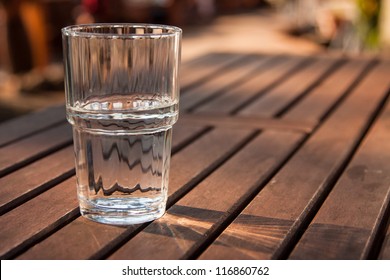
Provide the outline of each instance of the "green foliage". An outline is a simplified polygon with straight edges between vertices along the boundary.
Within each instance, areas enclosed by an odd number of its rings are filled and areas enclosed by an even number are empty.
[[[376,49],[379,45],[379,19],[381,3],[381,0],[357,0],[357,4],[359,11],[359,15],[358,30],[365,48],[370,49]]]

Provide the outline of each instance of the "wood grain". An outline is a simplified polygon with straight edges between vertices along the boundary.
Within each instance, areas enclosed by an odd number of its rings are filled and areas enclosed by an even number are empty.
[[[334,106],[349,92],[349,88],[353,86],[355,83],[360,81],[360,76],[367,67],[371,64],[371,60],[363,60],[355,59],[342,65],[334,71],[320,84],[316,87],[302,100],[282,116],[282,119],[293,121],[304,121],[307,123],[318,124],[324,117],[329,110]]]
[[[70,211],[72,214],[72,218],[78,216],[78,203],[73,205],[72,209],[69,208],[69,198],[64,199],[65,206],[61,203],[57,203],[56,201],[50,202],[46,197],[48,192],[53,192],[51,188],[50,190],[45,192],[7,213],[3,217],[23,215],[23,211],[27,211],[24,205],[32,204],[37,211],[41,211],[39,207],[39,201],[46,200],[47,207],[51,207],[50,211],[59,215],[62,213],[65,217]],[[37,239],[44,235],[54,227],[50,224],[51,220],[50,219],[46,222],[42,220],[39,230],[37,229],[33,236],[26,233],[25,240],[14,248],[7,248],[11,251],[4,253],[7,257],[12,256],[16,253],[35,243]],[[176,132],[173,138],[173,149],[184,144],[182,143],[199,134],[205,127],[194,126],[191,128],[177,124],[175,126]],[[58,163],[50,165],[53,169],[66,170],[70,164],[69,160],[71,160],[71,165],[74,165],[74,160],[68,157],[66,161],[66,159],[59,160]],[[32,192],[36,191],[33,188],[37,183],[34,177],[28,183],[22,180],[20,189],[25,190],[31,188]],[[17,179],[13,177],[9,177],[15,173],[5,177],[2,182],[7,186],[12,187]],[[42,162],[40,161],[26,167],[28,170],[33,171],[37,166],[41,166]],[[75,178],[73,177],[67,181],[71,180],[73,184],[73,192],[72,197],[76,197],[76,185]],[[47,164],[47,159],[54,160],[58,156],[57,153],[41,160]],[[35,176],[42,179],[46,176],[50,177],[53,173],[42,174],[38,173]],[[63,218],[59,218],[59,222],[55,224],[58,227],[68,220],[60,220]],[[54,187],[61,194],[61,189],[62,183]],[[63,195],[66,196],[70,196],[70,191],[66,190]],[[58,154],[66,153],[67,149],[58,152]],[[2,225],[2,221],[0,218],[0,225]],[[61,209],[62,209],[66,212],[63,213]],[[48,167],[46,164],[46,171]],[[47,182],[50,184],[54,182]]]
[[[219,75],[189,90],[182,93],[180,104],[180,110],[185,111],[192,110],[199,106],[211,98],[214,98],[223,92],[233,87],[242,82],[255,72],[253,71],[268,59],[263,57],[258,57],[255,59],[251,56],[245,56],[232,66],[223,68],[218,74]]]
[[[72,145],[61,150],[22,168],[4,177],[0,178],[0,215],[1,215],[23,202],[37,194],[69,177],[75,173],[74,168],[74,154]],[[49,167],[50,172],[47,171]]]
[[[225,220],[236,211],[236,207],[242,203],[250,196],[257,192],[262,183],[294,148],[301,137],[300,134],[286,132],[266,131],[248,144],[238,153],[169,209],[164,217],[152,223],[123,246],[109,258],[114,259],[177,259],[190,257]]]
[[[297,98],[304,94],[314,86],[318,84],[322,77],[326,75],[338,60],[331,58],[319,58],[312,63],[296,72],[291,75],[277,86],[273,88],[261,97],[244,108],[238,113],[239,115],[252,116],[259,116],[268,117],[277,115],[281,112],[292,102]]]
[[[390,260],[390,228],[389,224],[390,222],[388,217],[387,220],[387,230],[384,238],[382,247],[379,253],[379,254],[378,258],[384,260]]]
[[[212,114],[202,114],[199,113],[195,114],[185,114],[181,115],[181,122],[188,124],[199,124],[222,127],[234,129],[240,128],[259,129],[273,129],[288,130],[300,132],[309,133],[313,130],[314,126],[312,123],[307,123],[304,121],[294,121],[279,119],[258,117],[244,116],[220,116]]]
[[[74,173],[71,130],[64,117],[64,105],[0,124],[0,259],[234,259],[350,259],[369,258],[390,259],[390,202],[389,173],[390,147],[387,140],[390,135],[389,62],[362,58],[334,57],[213,53],[183,64],[181,82],[182,87],[181,114],[173,130],[168,207],[166,215],[154,222],[124,227],[109,226],[89,221],[79,215]]]
[[[18,258],[25,259],[78,259],[97,258],[109,251],[138,230],[140,226],[132,226],[125,228],[98,224],[85,221],[85,218],[80,217],[24,253]],[[205,134],[188,146],[181,150],[171,158],[171,162],[169,191],[170,201],[192,188],[194,184],[208,174],[206,171],[217,163],[222,161],[229,152],[229,150],[235,150],[252,132],[247,130],[235,131],[216,129]]]
[[[183,63],[180,70],[180,86],[182,91],[199,84],[216,76],[222,69],[231,65],[240,60],[243,56],[239,54],[225,53],[212,53],[195,59],[187,63]]]
[[[73,217],[78,214],[78,203],[75,189],[76,183],[75,176],[71,178],[45,192],[37,197],[10,211],[0,217],[0,222],[1,228],[0,235],[0,239],[7,242],[0,242],[0,258],[5,259],[12,257],[19,252],[26,246],[32,244]]]
[[[306,219],[313,215],[318,204],[332,186],[332,180],[348,159],[359,138],[365,130],[371,117],[377,110],[383,100],[388,89],[388,81],[387,68],[386,64],[381,64],[370,72],[345,101],[321,126],[308,140],[302,147],[237,218],[200,257],[204,259],[224,258],[229,259],[265,259],[281,257],[296,240],[295,239]],[[230,234],[238,231],[244,233],[240,237]]]
[[[55,106],[29,114],[4,122],[0,124],[0,130],[7,133],[0,133],[0,147],[4,146],[12,142],[20,139],[29,135],[35,134],[47,128],[57,125],[65,121],[65,105],[59,105]]]
[[[390,181],[390,144],[388,140],[390,136],[390,107],[388,102],[387,108],[376,123],[339,180],[290,256],[293,259],[361,259],[368,256],[368,251],[372,248],[367,248],[369,241],[375,237],[371,235],[377,234],[374,230],[382,220],[389,217],[381,217],[382,208],[387,206],[386,198],[390,190],[388,182]],[[390,66],[387,72],[390,73]],[[385,80],[381,81],[386,84]]]
[[[227,88],[223,94],[195,109],[194,113],[203,113],[221,115],[233,114],[243,107],[262,95],[268,90],[279,83],[300,66],[304,63],[308,62],[308,60],[302,57],[294,57],[276,56],[260,65],[248,79],[235,87]]]
[[[6,174],[55,151],[63,147],[72,143],[72,138],[71,125],[64,123],[54,127],[15,142],[4,147],[0,148],[0,176],[4,176]]]

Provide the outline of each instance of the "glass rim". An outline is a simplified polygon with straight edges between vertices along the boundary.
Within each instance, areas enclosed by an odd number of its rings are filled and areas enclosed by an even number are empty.
[[[82,24],[66,26],[61,29],[63,35],[67,36],[76,37],[88,37],[111,38],[134,38],[167,37],[173,37],[178,35],[182,33],[182,29],[178,27],[174,26],[161,24],[143,23],[93,23],[91,24]],[[117,28],[123,27],[144,28],[161,29],[165,29],[173,32],[151,33],[142,34],[130,33],[123,34],[111,33],[99,33],[88,31],[84,31],[88,28],[93,29],[97,29],[107,27]]]

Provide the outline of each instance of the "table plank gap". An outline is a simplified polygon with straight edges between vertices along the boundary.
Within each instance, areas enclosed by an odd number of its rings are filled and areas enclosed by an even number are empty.
[[[389,260],[390,260],[390,212],[389,214],[390,203],[388,203],[387,209],[384,213],[384,218],[387,219],[387,224],[383,225],[386,227],[385,237],[384,235],[383,240],[380,240],[381,246],[380,250],[378,254],[378,259]]]
[[[375,224],[369,238],[363,251],[361,259],[372,259],[370,260],[378,259],[381,253],[382,246],[384,249],[384,243],[386,232],[389,228],[390,220],[390,187],[385,197],[384,202],[382,206]]]
[[[167,210],[171,207],[182,197],[192,189],[200,182],[206,178],[220,166],[252,140],[260,132],[256,131],[241,130],[237,132],[233,132],[229,130],[221,129],[213,129],[208,137],[205,138],[198,142],[196,146],[191,146],[181,153],[177,154],[173,158],[172,173],[176,170],[191,158],[194,161],[190,167],[192,170],[183,171],[172,178],[169,190],[169,196],[167,206]],[[218,149],[216,147],[212,148],[211,143],[216,143],[215,138],[216,136],[220,138],[219,149],[224,146],[226,146],[226,139],[231,139],[227,149],[212,161],[206,165],[200,163],[205,160],[198,157],[210,157],[210,149]],[[134,236],[134,233],[125,240],[109,249],[105,248],[100,252],[95,253],[92,258],[102,259],[107,258],[116,251]],[[210,145],[211,147],[205,150],[205,155],[199,155],[199,147],[205,147]],[[218,136],[222,133],[223,137]],[[187,175],[191,173],[191,177]],[[223,141],[225,144],[221,145]]]
[[[309,226],[309,225],[340,178],[360,146],[366,136],[384,108],[386,103],[389,98],[390,91],[388,90],[381,99],[380,97],[379,103],[370,115],[368,115],[368,120],[363,125],[359,134],[355,136],[354,140],[351,144],[351,146],[345,154],[345,158],[341,160],[337,167],[330,173],[324,183],[319,187],[300,217],[295,222],[292,226],[291,230],[283,241],[281,245],[275,252],[272,257],[278,259],[283,259],[288,258],[294,248],[296,243],[301,239],[304,232]],[[385,82],[386,78],[382,75],[382,79],[378,79],[378,82]],[[386,87],[380,87],[382,91]]]
[[[229,217],[233,208],[245,198],[248,193],[252,193],[286,157],[301,139],[302,135],[297,133],[273,131],[265,131],[255,138],[229,160],[172,206],[168,210],[166,215],[161,219],[156,221],[151,224],[112,255],[109,259],[179,259],[190,257],[207,239],[216,227]],[[258,147],[267,147],[267,149],[262,149]]]
[[[255,100],[246,107],[241,109],[238,113],[240,115],[247,115],[255,116],[272,117],[276,116],[294,100],[302,94],[311,90],[314,86],[318,84],[318,80],[322,80],[325,74],[328,73],[335,63],[338,63],[339,59],[333,58],[317,58],[311,63],[299,69],[299,71],[293,73],[279,84]]]
[[[176,132],[173,138],[173,150],[177,146],[182,146],[182,142],[193,135],[199,135],[199,131],[202,131],[204,127],[196,125],[190,128],[179,124],[175,125]],[[10,211],[1,216],[0,218],[15,215],[17,215],[13,213],[22,213],[24,216],[23,211],[26,211],[25,205],[31,204],[31,203],[35,205],[36,211],[42,210],[45,206],[40,207],[39,203],[34,203],[34,201],[40,201],[45,198],[47,192],[53,192],[52,189],[56,189],[60,193],[62,189],[57,189],[64,184],[60,183],[60,184],[55,186],[38,195],[34,196],[31,200],[27,201]],[[16,246],[17,248],[15,252],[20,252],[20,250],[27,250],[26,246],[33,246],[37,241],[36,236],[41,236],[45,235],[46,229],[43,222],[41,230],[42,234],[31,236],[27,233],[24,235],[28,238],[32,238],[33,240]],[[66,208],[63,204],[59,203],[59,204],[54,206],[53,210],[60,212],[62,207]],[[75,179],[76,178],[72,177],[64,182],[67,182],[70,180],[74,183],[74,197],[76,197],[76,184]],[[73,152],[72,157],[65,161],[65,165],[74,165]],[[32,171],[39,164],[38,162],[33,164],[29,169]],[[78,204],[76,204],[72,210],[78,212]],[[60,223],[56,224],[56,228],[62,228],[63,225]],[[33,186],[31,191],[35,192],[34,191]],[[50,232],[54,232],[53,228]],[[10,227],[12,224],[10,222]]]
[[[301,148],[237,218],[207,249],[199,258],[206,259],[219,257],[230,258],[256,259],[287,258],[290,251],[299,239],[311,217],[315,215],[317,199],[324,198],[323,191],[329,191],[337,176],[338,171],[353,154],[353,149],[358,145],[356,139],[362,138],[378,113],[378,109],[383,106],[388,88],[388,79],[385,65],[379,65],[365,77],[345,101],[310,137]],[[233,236],[235,231],[246,232],[241,236]]]
[[[224,53],[216,53],[211,52],[211,53],[202,54],[198,56],[191,58],[185,61],[183,59],[181,62],[180,68],[181,66],[181,70],[187,70],[194,67],[198,67],[204,63],[206,63],[214,56],[219,54],[223,55]],[[228,55],[228,54],[224,54],[226,55]]]
[[[0,217],[0,222],[1,226],[0,237],[8,242],[0,242],[0,257],[3,259],[13,258],[27,247],[31,246],[38,240],[49,233],[54,231],[68,220],[73,218],[78,212],[78,203],[75,188],[75,177],[71,178],[52,188],[31,200],[25,203]],[[29,223],[28,227],[24,226]],[[30,221],[34,221],[32,224]]]
[[[305,63],[309,62],[308,58],[286,56],[280,55],[282,56],[276,56],[262,64],[254,71],[252,75],[243,82],[232,88],[227,88],[224,93],[211,100],[205,104],[196,108],[193,112],[197,113],[209,113],[225,115],[233,115],[253,99],[257,99],[261,95],[279,83],[294,71],[295,71]]]
[[[375,60],[357,60],[349,61],[336,70],[333,74],[314,90],[301,102],[284,114],[281,119],[285,119],[297,121],[304,120],[308,122],[319,123],[323,122],[338,106],[340,106],[347,97],[359,83],[377,63]]]
[[[247,86],[254,83],[253,81],[262,73],[267,71],[271,68],[272,69],[274,65],[283,64],[282,62],[291,62],[285,56],[282,55],[278,56],[266,57],[260,61],[258,58],[249,60],[244,66],[243,70],[236,73],[229,74],[230,73],[219,73],[219,79],[227,79],[222,83],[217,81],[215,84],[219,84],[224,85],[229,80],[229,86],[218,89],[214,86],[211,92],[212,94],[188,107],[187,112],[198,112],[210,110],[211,105],[213,112],[222,112],[226,113],[233,104],[226,104],[225,99],[232,95],[237,95],[237,92],[240,92],[240,98],[243,98],[241,90]],[[246,94],[250,96],[252,92]],[[230,76],[221,76],[227,74]],[[230,83],[233,78],[234,82]],[[257,59],[258,63],[251,63],[256,62]]]
[[[72,145],[67,147],[32,163],[12,173],[0,178],[0,215],[5,213],[40,194],[44,191],[67,179],[75,174],[74,165],[74,154]],[[173,137],[172,148],[172,155],[184,147],[207,131],[207,127],[197,125],[193,125],[190,129],[184,126],[180,122],[173,127],[176,132]],[[47,173],[47,166],[51,167],[51,172]]]
[[[181,141],[174,145],[172,145],[172,152],[171,150],[172,155],[173,155],[179,152],[186,147],[192,143],[197,139],[202,137],[203,135],[208,133],[212,128],[213,127],[207,126],[203,126],[206,124],[202,124],[198,123],[193,125],[202,125],[201,128],[199,127],[197,131],[191,135],[188,135],[186,138],[180,139]],[[185,127],[184,123],[181,119],[180,123],[182,127]],[[173,131],[174,134],[177,129],[179,129],[174,127]],[[192,130],[194,126],[191,126]]]
[[[87,221],[84,217],[80,217],[40,243],[32,247],[19,257],[29,259],[33,258],[78,259],[99,258],[112,250],[115,244],[122,244],[124,239],[131,238],[133,230],[137,230],[137,226],[131,227],[131,231],[125,228],[109,226]],[[234,132],[224,129],[213,129],[199,138],[191,144],[172,156],[170,174],[170,182],[168,190],[169,195],[175,194],[183,186],[195,178],[199,177],[199,173],[210,165],[217,161],[245,139],[252,132],[247,130],[235,131]],[[66,249],[61,241],[65,235],[67,239]],[[191,165],[186,164],[191,159]]]
[[[70,124],[64,123],[60,126],[51,128],[40,133],[13,143],[4,147],[0,148],[0,153],[2,156],[0,159],[0,177],[1,177],[41,158],[72,144],[72,136]]]
[[[326,69],[315,81],[311,83],[299,94],[295,96],[283,107],[279,108],[279,110],[273,115],[278,118],[279,118],[285,114],[292,108],[297,105],[314,90],[325,81],[334,72],[343,65],[347,61],[343,60],[336,60],[327,68]]]
[[[272,171],[268,174],[259,182],[257,187],[253,191],[248,193],[233,205],[232,209],[229,209],[230,215],[224,220],[219,223],[217,223],[210,229],[206,239],[201,243],[194,247],[185,254],[182,258],[185,259],[198,259],[203,252],[209,247],[228,226],[236,219],[245,208],[258,194],[261,190],[277,173],[283,166],[300,148],[304,144],[307,139],[307,136],[303,136],[299,139],[297,139],[296,146],[292,146],[292,149],[286,155],[275,167]]]
[[[388,150],[390,146],[386,141],[390,135],[387,129],[390,118],[390,106],[388,106],[384,115],[382,112],[352,158],[314,218],[290,255],[294,259],[308,258],[315,259],[358,259],[377,258],[382,240],[385,234],[390,195],[390,190],[386,182],[390,179],[388,167],[389,155],[381,150]]]
[[[31,120],[26,116],[0,124],[0,131],[9,133],[0,133],[0,237],[0,259],[267,259],[390,259],[390,189],[388,185],[390,174],[388,146],[390,113],[390,65],[388,61],[370,57],[264,55],[231,53],[212,53],[184,63],[181,68],[182,96],[179,121],[173,128],[172,153],[168,193],[167,212],[163,217],[153,222],[123,227],[100,224],[80,216],[77,197],[70,124],[66,123],[64,105],[33,114]]]
[[[33,198],[43,192],[67,179],[75,174],[74,165],[74,155],[72,146],[69,146],[32,163],[5,176],[0,179],[0,216],[7,212],[20,205],[28,200]],[[48,172],[48,166],[50,166],[50,172]]]
[[[248,55],[238,61],[231,67],[226,67],[219,71],[217,76],[198,86],[193,88],[188,91],[184,91],[180,98],[180,110],[184,112],[185,111],[190,111],[200,104],[204,104],[205,100],[209,100],[220,94],[224,91],[239,84],[245,80],[249,74],[253,72],[258,66],[270,59],[267,57],[263,57],[261,56],[256,59],[252,56]]]
[[[246,55],[229,53],[216,53],[209,55],[207,60],[202,60],[201,63],[191,67],[185,67],[180,73],[180,82],[181,94],[185,95],[195,87],[208,82],[216,76],[227,68],[231,68],[235,66],[233,65],[239,64],[242,59],[246,57]]]
[[[12,119],[0,124],[0,131],[7,131],[7,133],[0,133],[0,148],[13,143],[27,137],[29,137],[42,132],[47,129],[49,129],[59,125],[65,121],[65,105],[59,105],[42,110],[29,114]]]
[[[336,169],[333,169],[324,182],[322,183],[313,196],[300,217],[294,222],[289,232],[279,248],[273,254],[272,258],[280,259],[284,259],[289,257],[297,243],[300,240],[314,218],[333,189],[353,158],[359,147],[375,122],[379,117],[385,106],[389,97],[390,91],[387,91],[381,99],[375,109],[368,117],[368,119],[362,128],[360,133],[355,136],[351,146],[346,153],[345,158],[341,160]],[[386,79],[382,72],[378,74],[379,78],[377,82],[381,83],[386,81]],[[367,84],[360,85],[360,86],[367,85],[370,81],[372,87],[375,83],[366,79]],[[379,91],[385,91],[386,86],[382,86]],[[386,64],[381,65],[386,68]],[[367,68],[372,69],[372,66]],[[362,89],[361,92],[365,92]]]
[[[229,115],[239,115],[241,111],[250,106],[255,102],[260,99],[279,86],[291,77],[308,67],[316,60],[312,58],[308,58],[300,57],[298,58],[294,57],[293,59],[289,58],[287,62],[287,66],[283,67],[279,65],[275,68],[270,69],[258,78],[258,82],[260,83],[260,86],[254,84],[253,86],[256,86],[256,91],[252,94],[250,94],[250,97],[232,108],[230,108]],[[237,93],[240,95],[240,92]],[[295,60],[298,59],[298,61]],[[251,86],[251,84],[248,85]]]
[[[178,184],[174,184],[176,186],[182,185],[180,188],[175,187],[173,191],[171,189],[169,192],[169,196],[167,204],[167,210],[188,193],[201,182],[226,162],[233,156],[251,142],[255,138],[259,135],[260,131],[253,131],[244,138],[219,158],[206,167],[195,176],[191,179],[184,183]],[[109,257],[113,254],[119,249],[133,237],[136,236],[133,234],[127,238],[120,243],[108,250],[107,249],[94,255],[93,258],[101,259],[105,259]],[[188,156],[187,154],[184,158],[183,156],[177,161],[183,161],[187,160]]]
[[[171,206],[175,204],[179,200],[210,175],[226,162],[247,145],[254,139],[259,135],[260,131],[256,130],[249,134],[219,158],[205,168],[190,180],[183,184],[180,189],[178,189],[170,195],[168,201],[168,205]]]

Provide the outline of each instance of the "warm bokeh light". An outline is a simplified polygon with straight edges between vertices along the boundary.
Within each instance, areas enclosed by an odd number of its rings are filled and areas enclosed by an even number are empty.
[[[321,52],[343,52],[356,55],[363,53],[388,56],[390,43],[390,0],[157,0],[120,0],[116,1],[100,0],[0,0],[0,122],[24,113],[63,102],[63,73],[61,36],[60,29],[66,25],[99,22],[138,22],[161,23],[179,26],[184,29],[182,60],[185,61],[211,51],[229,52],[288,53],[308,55]]]

